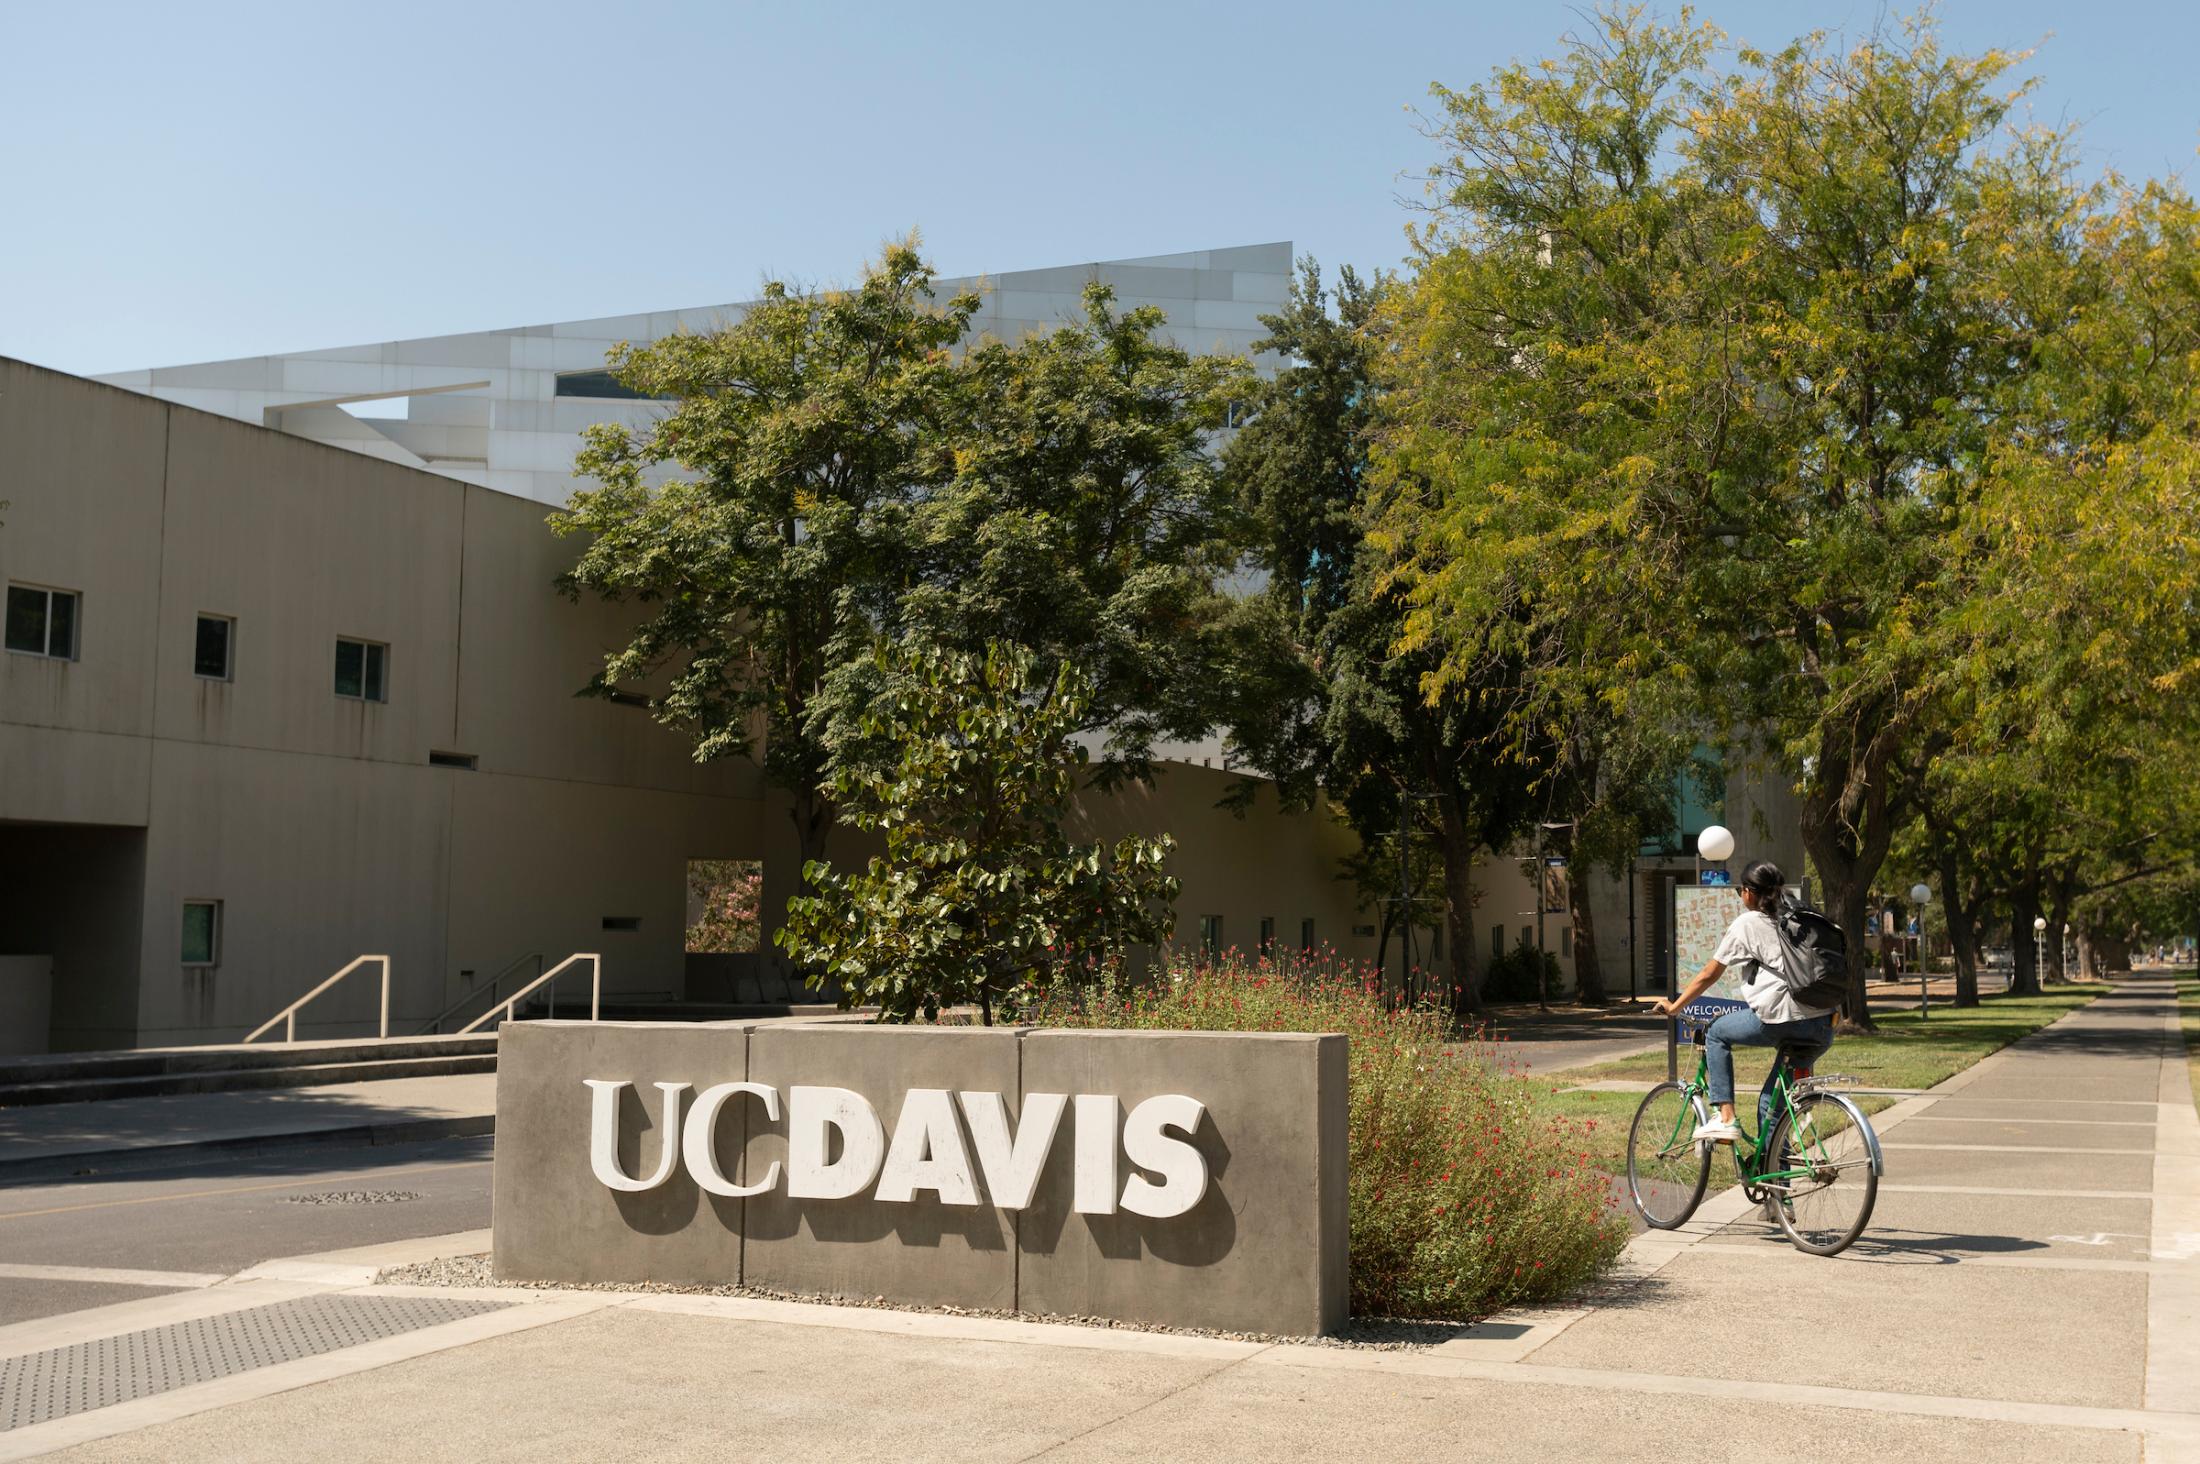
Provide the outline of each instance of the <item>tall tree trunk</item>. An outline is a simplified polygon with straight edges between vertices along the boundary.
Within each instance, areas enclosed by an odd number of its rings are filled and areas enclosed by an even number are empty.
[[[1943,912],[1947,923],[1956,971],[1956,1007],[1975,1007],[1979,1005],[1975,912],[1965,898],[1954,841],[1936,836],[1933,840],[1935,866],[1942,888]]]
[[[1867,981],[1871,961],[1865,943],[1870,886],[1883,864],[1893,833],[1886,782],[1886,765],[1895,745],[1889,728],[1863,748],[1860,762],[1855,747],[1842,745],[1830,732],[1822,738],[1818,766],[1801,799],[1800,828],[1803,844],[1826,887],[1826,904],[1843,931],[1848,953],[1849,984],[1841,1015],[1844,1029],[1868,1032],[1876,1030],[1869,1008]]]
[[[1872,974],[1872,955],[1863,942],[1870,925],[1868,906],[1872,897],[1872,874],[1877,871],[1877,861],[1872,861],[1872,870],[1866,870],[1852,840],[1841,836],[1841,830],[1829,830],[1806,805],[1804,812],[1804,845],[1826,888],[1826,905],[1848,945],[1848,996],[1841,1004],[1841,1027],[1864,1034],[1875,1028],[1866,984]]]
[[[1607,989],[1599,962],[1594,916],[1586,882],[1569,864],[1569,912],[1573,926],[1573,956],[1578,999],[1583,1005],[1602,1006],[1608,1002]]]
[[[2037,958],[2038,933],[2033,929],[2033,921],[2039,912],[2040,902],[2038,883],[2035,878],[2010,893],[2013,970],[2010,994],[2014,996],[2035,996],[2041,993],[2040,973]]]
[[[1450,935],[1450,997],[1454,1013],[1462,1019],[1481,1016],[1484,1008],[1482,997],[1483,973],[1475,968],[1473,937],[1468,923],[1473,908],[1472,871],[1478,847],[1455,792],[1447,791],[1435,798],[1439,811],[1437,839],[1442,865]]]
[[[789,813],[795,830],[799,858],[805,869],[809,863],[823,859],[832,822],[832,808],[829,800],[817,789],[801,788],[792,791]]]

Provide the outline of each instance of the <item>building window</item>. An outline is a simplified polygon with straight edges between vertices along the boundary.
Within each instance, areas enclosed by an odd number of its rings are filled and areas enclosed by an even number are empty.
[[[641,927],[641,918],[636,916],[604,916],[601,920],[601,929],[608,932],[638,932]]]
[[[1491,955],[1493,959],[1501,959],[1505,953],[1505,930],[1503,926],[1498,925],[1491,928]]]
[[[1444,931],[1442,925],[1439,924],[1432,929],[1430,949],[1430,958],[1432,962],[1441,961],[1443,957],[1443,945]]]
[[[375,702],[387,702],[386,665],[388,648],[382,644],[339,638],[336,644],[334,688],[339,697]]]
[[[1573,935],[1571,925],[1561,926],[1561,948],[1560,955],[1564,958],[1571,958],[1573,953]]]
[[[79,598],[76,592],[13,584],[7,588],[5,623],[5,647],[10,651],[61,660],[76,660]]]
[[[622,383],[609,370],[593,370],[558,374],[555,380],[555,395],[559,397],[620,400],[667,400],[671,398],[637,390]]]
[[[202,614],[197,617],[194,650],[194,674],[201,678],[225,681],[232,679],[232,653],[235,621],[228,617]]]
[[[1300,931],[1300,948],[1302,952],[1312,953],[1315,945],[1315,921],[1311,918],[1306,918],[1301,920]]]
[[[209,967],[219,964],[221,924],[221,902],[216,900],[186,900],[183,906],[181,940],[181,961],[184,966]]]
[[[1276,928],[1276,919],[1271,916],[1261,917],[1259,928],[1259,954],[1265,958],[1274,955]]]
[[[1531,925],[1520,926],[1519,945],[1523,949],[1532,949],[1535,945],[1535,928]]]
[[[428,755],[429,766],[460,770],[473,771],[478,769],[478,755],[458,752],[431,750]]]
[[[1209,958],[1218,957],[1221,949],[1223,918],[1219,915],[1202,915],[1199,919],[1199,937],[1201,948]]]

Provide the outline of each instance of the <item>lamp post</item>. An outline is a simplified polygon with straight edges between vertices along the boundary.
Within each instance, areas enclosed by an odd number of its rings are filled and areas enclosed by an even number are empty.
[[[1918,924],[1918,939],[1917,946],[1920,969],[1921,1004],[1921,1020],[1929,1017],[1929,976],[1923,947],[1924,933],[1924,910],[1932,895],[1929,886],[1921,882],[1912,886],[1909,893]]]
[[[1707,859],[1715,863],[1722,863],[1734,853],[1735,841],[1732,832],[1723,826],[1714,824],[1706,827],[1699,833],[1696,846],[1698,882],[1700,886],[1703,862]]]
[[[1548,903],[1547,887],[1551,865],[1545,835],[1550,832],[1574,828],[1574,821],[1552,822],[1545,821],[1538,824],[1536,846],[1536,872],[1534,888],[1536,924],[1537,959],[1536,980],[1539,1010],[1547,1010],[1544,994],[1545,913]]]
[[[2036,915],[2033,924],[2035,935],[2035,984],[2044,985],[2044,932],[2048,923],[2044,915]]]

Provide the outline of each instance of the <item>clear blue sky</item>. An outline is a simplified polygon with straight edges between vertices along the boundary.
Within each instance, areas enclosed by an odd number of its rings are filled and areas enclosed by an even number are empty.
[[[1432,155],[1409,118],[1433,79],[1464,86],[1509,57],[1546,55],[1580,10],[1550,3],[964,4],[611,3],[125,4],[0,0],[0,352],[74,371],[103,371],[749,298],[765,273],[846,280],[885,235],[917,225],[943,273],[990,271],[1288,238],[1327,263],[1391,264],[1402,254],[1400,197]],[[1941,13],[1952,45],[2040,45],[2041,117],[2084,122],[2091,160],[2136,174],[2184,171],[2200,138],[2200,7],[2165,3],[1950,0]],[[1703,12],[1748,40],[1773,44],[1809,27],[1867,28],[1881,8],[1865,0],[1714,0]]]

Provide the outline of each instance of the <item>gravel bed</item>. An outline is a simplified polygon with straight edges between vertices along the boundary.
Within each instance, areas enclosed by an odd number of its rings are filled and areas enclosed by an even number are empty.
[[[419,1192],[378,1190],[343,1190],[305,1193],[285,1197],[283,1203],[345,1206],[396,1203],[417,1200],[423,1197]]]
[[[796,1294],[739,1285],[681,1285],[662,1283],[542,1283],[496,1279],[492,1274],[487,1254],[446,1257],[380,1271],[375,1280],[381,1284],[723,1296],[984,1318],[1031,1323],[1080,1325],[1105,1330],[1196,1336],[1224,1340],[1272,1344],[1279,1343],[1387,1351],[1420,1351],[1464,1334],[1472,1323],[1385,1319],[1355,1319],[1339,1334],[1317,1337],[1283,1336],[1251,1332],[1167,1326],[1095,1317],[1033,1314],[982,1308],[918,1305],[892,1302],[882,1297],[860,1298]]]

